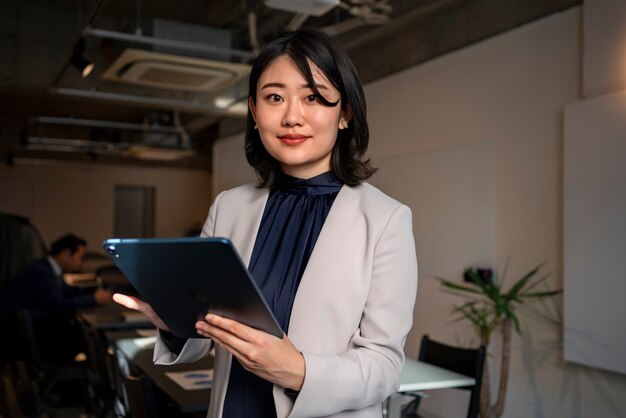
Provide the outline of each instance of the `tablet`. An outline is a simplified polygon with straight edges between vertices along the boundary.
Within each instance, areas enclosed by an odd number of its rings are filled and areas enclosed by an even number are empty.
[[[108,239],[103,244],[103,248],[145,301],[150,304],[175,336],[186,338],[200,338],[195,329],[195,322],[204,317],[208,312],[229,318],[282,338],[283,332],[253,279],[230,241],[223,238],[170,238],[168,239]]]

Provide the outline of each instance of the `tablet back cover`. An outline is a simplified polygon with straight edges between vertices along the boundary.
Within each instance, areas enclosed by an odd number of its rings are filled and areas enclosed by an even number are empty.
[[[258,288],[229,240],[222,238],[170,238],[168,239],[108,239],[103,244],[103,248],[128,279],[145,301],[149,303],[168,326],[174,335],[185,338],[200,338],[195,329],[195,322],[204,317],[209,312],[232,319],[282,338],[283,333]]]

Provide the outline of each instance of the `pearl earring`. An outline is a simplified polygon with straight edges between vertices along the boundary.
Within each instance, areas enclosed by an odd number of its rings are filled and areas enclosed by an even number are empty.
[[[344,129],[348,128],[348,123],[345,119],[341,119],[339,123],[339,129]]]
[[[257,124],[255,124],[254,127],[255,130],[259,129],[258,128]]]

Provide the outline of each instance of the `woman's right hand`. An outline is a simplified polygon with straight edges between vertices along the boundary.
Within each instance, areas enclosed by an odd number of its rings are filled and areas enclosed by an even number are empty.
[[[136,310],[141,312],[158,328],[168,332],[171,330],[169,328],[157,314],[150,305],[134,297],[126,295],[119,293],[115,293],[112,298],[117,303],[130,309]]]

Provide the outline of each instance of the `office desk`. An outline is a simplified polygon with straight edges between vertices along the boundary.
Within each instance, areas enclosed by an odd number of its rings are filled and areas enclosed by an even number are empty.
[[[410,359],[406,359],[404,367],[400,377],[400,386],[397,392],[410,392],[437,389],[470,386],[475,383],[475,379],[458,373],[423,362]]]
[[[112,303],[104,305],[97,305],[92,307],[77,309],[76,314],[78,320],[88,327],[97,330],[122,329],[130,329],[153,328],[155,327],[148,319],[139,312],[128,309],[116,303]]]
[[[106,333],[107,338],[115,344],[129,360],[151,379],[162,391],[172,398],[183,412],[207,411],[210,394],[210,389],[190,390],[185,390],[165,375],[166,372],[177,371],[188,371],[212,368],[214,359],[208,356],[196,362],[170,366],[154,365],[153,360],[153,354],[154,340],[149,338],[133,338],[136,334],[131,331],[111,331]],[[402,393],[469,386],[475,383],[475,379],[467,376],[426,363],[410,359],[406,359],[404,367],[400,377],[400,386],[396,395],[391,396],[386,403],[386,416],[392,418],[400,417],[400,400]]]
[[[391,418],[399,418],[401,414],[401,402],[402,394],[421,391],[469,386],[475,384],[475,379],[446,369],[423,362],[407,358],[400,377],[400,386],[396,394],[389,397],[386,402],[386,411],[385,416]]]
[[[115,344],[122,351],[129,361],[152,380],[156,386],[174,401],[182,412],[207,412],[210,396],[210,389],[185,390],[167,376],[165,372],[179,372],[213,368],[214,358],[209,356],[195,362],[176,365],[154,365],[153,358],[154,339],[146,338],[122,338],[128,335],[128,331],[113,331],[106,334],[108,339]]]

